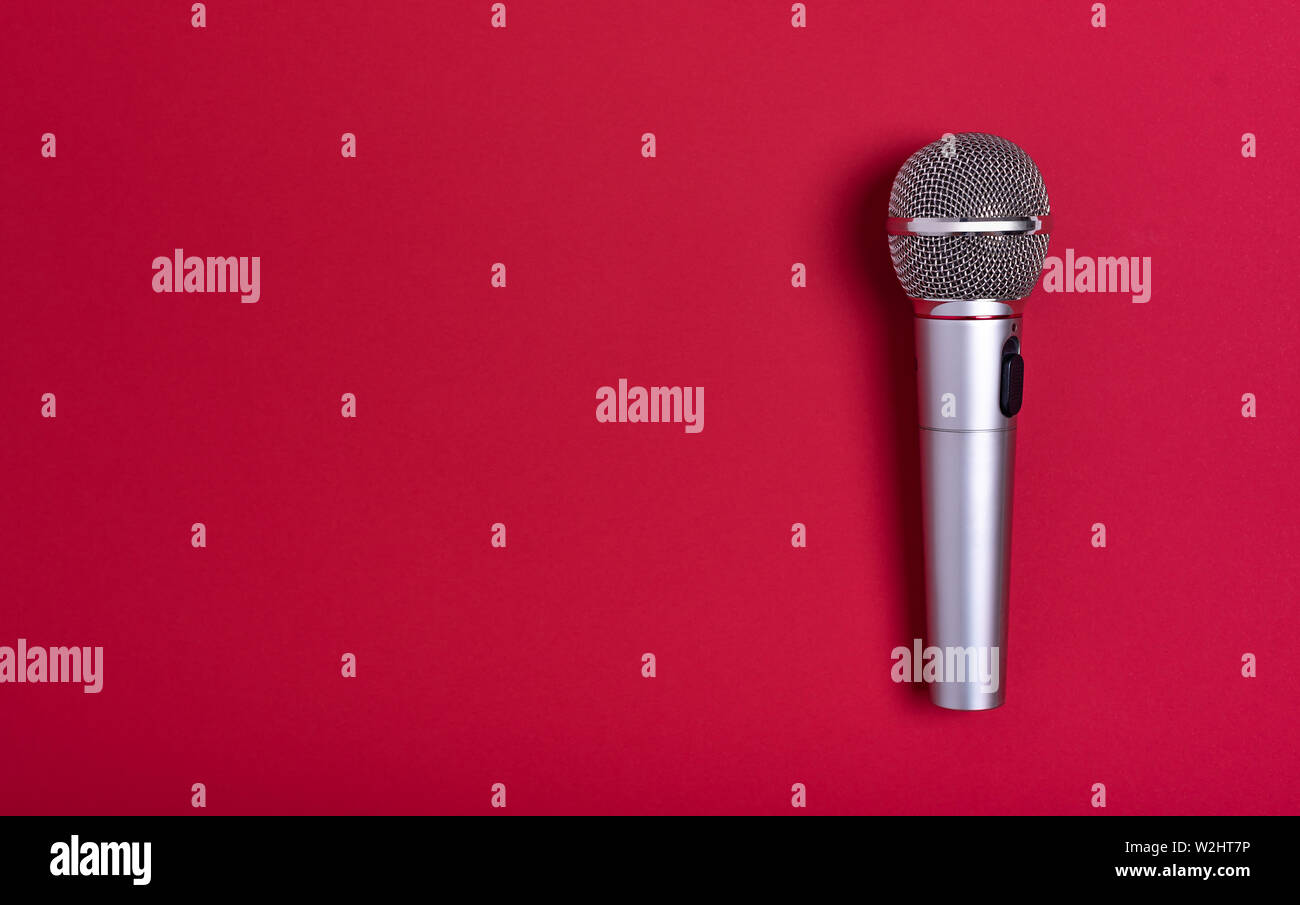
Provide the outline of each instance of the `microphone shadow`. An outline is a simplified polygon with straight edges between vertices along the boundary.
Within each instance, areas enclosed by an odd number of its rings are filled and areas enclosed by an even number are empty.
[[[893,440],[885,446],[890,460],[876,464],[875,474],[895,479],[882,489],[892,519],[885,532],[897,538],[904,581],[904,599],[880,601],[895,615],[889,649],[899,646],[911,647],[913,638],[924,638],[926,623],[914,326],[912,309],[893,271],[885,230],[890,192],[897,169],[915,149],[915,142],[878,148],[851,177],[841,197],[846,201],[838,234],[845,237],[841,253],[846,271],[852,273],[859,288],[854,311],[861,320],[868,378],[875,391],[884,393],[885,428]],[[928,688],[917,682],[912,689],[928,702]]]

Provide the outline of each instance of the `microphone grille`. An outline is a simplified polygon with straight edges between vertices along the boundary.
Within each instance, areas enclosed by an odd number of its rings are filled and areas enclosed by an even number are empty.
[[[1044,181],[1032,159],[1015,143],[991,134],[967,132],[936,141],[912,154],[897,173],[891,191],[889,213],[890,217],[983,218],[1042,216],[1051,213]],[[896,273],[909,297],[935,300],[1018,299],[1030,293],[1042,271],[1049,237],[1043,233],[1028,235],[1007,235],[889,236],[889,243]]]

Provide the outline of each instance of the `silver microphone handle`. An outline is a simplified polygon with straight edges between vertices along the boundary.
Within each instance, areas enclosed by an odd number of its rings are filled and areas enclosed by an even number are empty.
[[[923,520],[928,634],[924,644],[939,648],[944,661],[938,680],[929,686],[933,704],[957,710],[983,710],[1000,706],[1005,700],[1006,653],[1010,551],[1016,418],[1023,385],[1023,360],[1013,361],[1020,356],[1021,316],[981,319],[919,317],[915,318],[917,359]]]

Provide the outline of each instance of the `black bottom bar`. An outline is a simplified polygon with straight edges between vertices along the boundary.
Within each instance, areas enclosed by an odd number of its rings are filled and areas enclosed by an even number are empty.
[[[595,892],[607,896],[656,890],[733,893],[752,886],[765,892],[827,892],[845,882],[864,893],[882,882],[911,884],[920,899],[936,893],[947,898],[966,885],[972,893],[1021,888],[1093,886],[1177,894],[1198,890],[1229,896],[1261,881],[1274,887],[1288,879],[1297,839],[1295,818],[1151,818],[1129,817],[1029,818],[866,817],[862,818],[515,818],[496,816],[467,818],[36,817],[0,819],[0,874],[7,895],[25,887],[41,893],[148,894],[244,892],[273,888],[341,894],[426,889],[430,891],[499,892],[518,885],[535,892]]]

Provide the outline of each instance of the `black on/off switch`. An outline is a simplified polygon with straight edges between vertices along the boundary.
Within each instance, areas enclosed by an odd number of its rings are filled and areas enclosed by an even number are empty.
[[[1008,418],[1015,416],[1021,408],[1023,397],[1024,367],[1023,358],[1020,354],[1020,343],[1016,337],[1010,337],[1004,346],[1001,365],[1000,408],[1003,415]]]

